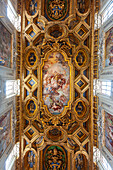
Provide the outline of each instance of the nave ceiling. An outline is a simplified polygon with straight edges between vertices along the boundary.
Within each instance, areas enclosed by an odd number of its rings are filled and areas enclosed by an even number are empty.
[[[20,167],[27,169],[68,169],[66,170],[75,169],[92,169],[93,165],[93,150],[92,152],[93,144],[93,101],[93,50],[94,18],[94,2],[85,0],[47,0],[43,1],[27,0],[21,2],[22,21],[21,44],[20,77],[21,79],[21,111],[20,125],[21,129],[20,131],[21,163]]]

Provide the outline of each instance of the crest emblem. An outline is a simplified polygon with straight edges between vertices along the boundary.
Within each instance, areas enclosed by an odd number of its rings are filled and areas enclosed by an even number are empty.
[[[48,15],[49,19],[54,20],[60,20],[64,18],[67,14],[68,9],[67,2],[66,0],[48,0],[47,3],[47,17]]]

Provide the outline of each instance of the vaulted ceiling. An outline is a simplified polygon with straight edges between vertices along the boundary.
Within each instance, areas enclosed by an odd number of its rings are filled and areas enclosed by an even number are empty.
[[[40,1],[34,0],[27,0],[22,2],[21,6],[22,22],[21,44],[20,48],[21,54],[20,66],[21,90],[21,113],[20,124],[21,128],[20,133],[21,145],[21,167],[37,169],[68,169],[66,170],[75,169],[93,169],[93,93],[93,51],[94,19],[94,2],[89,0],[45,0]]]

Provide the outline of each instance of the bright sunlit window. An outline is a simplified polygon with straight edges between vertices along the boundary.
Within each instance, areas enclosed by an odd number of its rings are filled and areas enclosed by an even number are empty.
[[[100,162],[101,164],[104,169],[108,170],[112,170],[112,169],[108,162],[102,154],[101,153]]]
[[[94,146],[93,149],[93,162],[96,163],[100,163],[100,164],[104,170],[112,170],[112,169],[110,165],[106,159],[100,151],[99,149]]]
[[[21,30],[21,16],[17,15],[17,14],[13,6],[10,1],[11,0],[8,0],[7,11],[7,15],[9,19],[16,29],[19,31]]]
[[[15,17],[17,17],[16,11],[15,10],[10,1],[11,0],[8,0],[7,14],[8,17],[11,22],[14,23]]]
[[[106,95],[111,96],[111,81],[102,81],[102,93]]]
[[[11,170],[12,167],[15,161],[15,160],[19,158],[19,142],[15,144],[12,151],[11,152],[6,161],[5,166],[5,170]]]
[[[6,83],[6,97],[10,96],[14,94],[14,81],[13,80],[11,81],[12,80],[7,80]]]
[[[20,95],[20,80],[7,80],[6,82],[5,93],[7,98],[8,98],[15,95]]]
[[[103,23],[108,20],[108,17],[109,19],[112,14],[113,16],[113,0],[111,0],[110,5],[108,6],[103,14]]]

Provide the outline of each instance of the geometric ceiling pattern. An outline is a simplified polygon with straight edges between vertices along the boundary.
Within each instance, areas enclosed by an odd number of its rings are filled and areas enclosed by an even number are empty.
[[[92,128],[92,71],[93,73],[92,65],[93,61],[92,52],[92,23],[91,18],[93,15],[91,8],[93,8],[89,1],[85,0],[77,0],[72,2],[68,0],[47,0],[43,1],[31,0],[22,1],[22,33],[21,50],[22,50],[21,63],[21,130],[20,134],[21,138],[21,168],[31,169],[30,168],[43,170],[56,169],[68,170],[73,169],[92,169],[92,134],[91,136]]]

